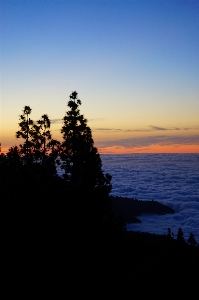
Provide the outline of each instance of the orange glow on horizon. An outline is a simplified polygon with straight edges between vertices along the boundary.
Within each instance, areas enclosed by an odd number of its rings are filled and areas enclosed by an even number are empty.
[[[178,145],[163,145],[165,146],[159,145],[152,145],[145,147],[135,147],[129,148],[120,146],[116,146],[101,148],[99,146],[98,150],[100,154],[129,154],[141,153],[139,154],[150,153],[176,153],[199,153],[199,145],[182,145],[176,144]]]

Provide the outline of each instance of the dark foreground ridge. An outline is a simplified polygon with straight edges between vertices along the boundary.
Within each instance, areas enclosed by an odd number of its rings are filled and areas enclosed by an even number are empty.
[[[141,223],[141,221],[136,217],[142,214],[156,214],[160,215],[169,214],[174,214],[175,212],[173,209],[156,201],[152,200],[153,201],[145,201],[139,200],[132,198],[113,196],[110,196],[112,200],[112,207],[114,212],[117,217],[121,216],[122,217],[124,222],[127,223]]]
[[[124,300],[130,297],[153,295],[153,299],[160,299],[160,293],[168,296],[177,291],[179,297],[188,291],[190,295],[188,299],[192,299],[192,294],[198,290],[199,247],[192,246],[182,241],[175,240],[170,235],[154,235],[146,233],[123,231],[121,227],[115,226],[111,213],[109,218],[95,222],[98,212],[88,206],[85,198],[79,193],[77,198],[71,193],[62,179],[58,178],[50,178],[46,181],[17,176],[13,177],[8,180],[2,176],[1,187],[1,199],[3,231],[2,247],[3,257],[1,264],[2,276],[6,283],[7,291],[10,292],[10,287],[21,294],[25,293],[24,287],[28,288],[29,293],[42,291],[49,296],[54,288],[56,293],[60,292],[70,299],[78,299],[84,295],[93,298],[108,296],[114,297],[120,294]],[[140,205],[139,213],[142,213],[141,207],[146,205],[145,201],[124,199],[124,203],[131,202]],[[80,206],[82,202],[87,206],[87,210]],[[113,199],[122,201],[119,196]],[[156,201],[150,201],[159,206]]]

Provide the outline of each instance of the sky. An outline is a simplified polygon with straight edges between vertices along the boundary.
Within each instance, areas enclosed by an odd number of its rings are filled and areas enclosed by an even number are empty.
[[[6,153],[11,146],[18,145],[23,141],[16,139],[15,134],[19,127],[19,116],[26,104],[32,108],[31,118],[36,121],[44,114],[48,114],[51,121],[51,131],[54,139],[62,140],[61,130],[64,115],[68,109],[67,104],[71,92],[76,90],[82,102],[80,111],[88,121],[88,125],[91,129],[95,145],[102,154],[111,153],[199,153],[199,1],[195,0],[91,0],[2,0],[0,6],[0,41],[1,45],[0,62],[1,87],[0,114],[0,139],[2,152]]]

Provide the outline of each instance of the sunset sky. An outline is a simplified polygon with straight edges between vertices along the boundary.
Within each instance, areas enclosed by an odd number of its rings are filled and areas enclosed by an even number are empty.
[[[1,0],[0,9],[1,29],[1,60],[0,64],[1,86],[1,103],[0,140],[3,152],[7,151],[9,147],[17,145],[22,141],[15,139],[15,133],[18,129],[19,115],[26,104],[32,108],[31,118],[36,121],[46,112],[52,121],[51,129],[54,138],[62,141],[60,130],[62,126],[62,120],[67,110],[67,102],[72,91],[76,90],[82,102],[80,109],[92,130],[94,142],[100,153],[162,153],[199,152],[199,0],[194,0],[91,0],[8,0]]]

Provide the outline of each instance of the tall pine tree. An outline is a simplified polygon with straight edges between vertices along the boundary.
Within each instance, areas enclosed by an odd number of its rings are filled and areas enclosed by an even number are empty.
[[[62,152],[63,168],[65,171],[65,179],[68,185],[71,202],[70,218],[72,216],[72,224],[75,236],[79,236],[80,240],[85,239],[95,235],[97,237],[106,235],[112,226],[111,199],[110,201],[109,193],[111,190],[111,175],[103,173],[101,159],[97,149],[94,144],[90,127],[87,125],[87,121],[80,112],[79,108],[81,104],[76,91],[71,93],[68,103],[68,107],[69,109],[63,119],[64,124],[61,130],[64,141],[62,145]],[[96,235],[97,231],[100,235]]]
[[[33,120],[29,119],[31,118],[29,117],[32,111],[32,110],[29,106],[25,106],[22,112],[23,112],[21,116],[20,114],[20,120],[19,124],[20,130],[19,129],[16,133],[16,137],[19,138],[21,138],[25,140],[24,144],[20,144],[21,153],[23,153],[26,157],[30,155],[32,152],[33,144],[31,140],[32,131],[33,125]]]
[[[87,124],[87,119],[84,118],[84,115],[80,114],[79,106],[81,105],[81,101],[78,98],[78,93],[75,91],[70,94],[70,100],[68,101],[68,105],[69,109],[63,119],[64,124],[61,130],[63,137],[64,141],[62,145],[63,147],[63,153],[62,158],[64,162],[63,167],[65,171],[65,177],[72,186],[76,188],[81,188],[81,190],[92,191],[96,190],[100,193],[102,191],[104,195],[108,195],[111,189],[111,176],[108,174],[104,174],[102,170],[102,164],[100,156],[96,147],[94,147],[94,143],[90,127]]]

